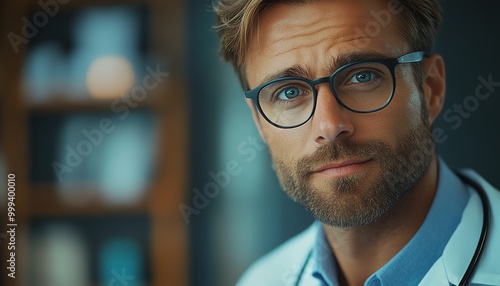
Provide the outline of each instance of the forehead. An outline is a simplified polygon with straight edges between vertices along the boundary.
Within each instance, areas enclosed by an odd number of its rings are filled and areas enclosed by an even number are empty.
[[[274,4],[267,8],[260,16],[249,43],[247,58],[245,63],[247,76],[251,87],[257,84],[268,75],[288,67],[299,66],[311,72],[312,76],[332,72],[327,70],[336,57],[356,53],[375,53],[394,56],[400,53],[404,45],[399,33],[397,19],[397,12],[388,0],[324,0],[301,4]]]

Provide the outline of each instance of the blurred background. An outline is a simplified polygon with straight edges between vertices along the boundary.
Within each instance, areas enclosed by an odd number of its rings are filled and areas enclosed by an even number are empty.
[[[217,36],[211,27],[215,20],[210,0],[171,1],[167,0],[21,0],[0,3],[0,111],[0,204],[2,212],[0,233],[2,284],[10,285],[234,285],[238,278],[253,261],[307,227],[313,220],[301,207],[293,203],[280,189],[266,149],[255,128],[232,66],[219,60]],[[490,98],[478,99],[475,88],[485,80],[500,81],[500,41],[497,36],[500,25],[496,18],[500,2],[486,1],[444,0],[442,4],[445,18],[436,47],[446,60],[448,89],[446,105],[435,127],[440,133],[437,148],[442,157],[454,168],[471,167],[499,188],[500,134],[495,114],[500,106],[500,87],[490,87]],[[5,263],[8,257],[6,232],[7,216],[7,174],[16,174],[16,280],[8,278]]]

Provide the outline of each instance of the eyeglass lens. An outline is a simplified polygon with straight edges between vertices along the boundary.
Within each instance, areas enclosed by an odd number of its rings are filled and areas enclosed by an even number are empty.
[[[348,66],[336,72],[333,78],[333,92],[344,105],[355,111],[363,112],[377,109],[385,105],[392,95],[394,86],[392,75],[389,69],[385,64],[377,62],[367,62]],[[285,79],[270,83],[261,89],[258,98],[258,102],[263,112],[268,119],[279,126],[288,127],[299,125],[308,120],[314,110],[314,103],[316,90],[312,83],[301,79]]]

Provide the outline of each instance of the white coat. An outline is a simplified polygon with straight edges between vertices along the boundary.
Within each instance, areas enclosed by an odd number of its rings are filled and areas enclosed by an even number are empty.
[[[473,191],[462,215],[462,219],[446,246],[442,256],[437,260],[424,277],[418,286],[441,286],[458,285],[475,251],[482,227],[483,214],[481,201],[477,192]],[[288,241],[259,260],[250,267],[237,284],[241,286],[267,285],[271,286],[286,285],[295,285],[298,277],[309,253],[315,242],[317,230],[316,226],[312,225],[308,229]],[[471,169],[461,172],[484,188],[491,207],[491,220],[489,232],[482,257],[471,280],[471,286],[500,286],[500,192],[493,187]],[[308,263],[298,285],[310,286],[321,285],[318,279],[313,278],[311,274],[312,263]]]

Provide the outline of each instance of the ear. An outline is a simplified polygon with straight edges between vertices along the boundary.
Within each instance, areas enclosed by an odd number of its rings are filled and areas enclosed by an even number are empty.
[[[266,144],[267,144],[267,138],[264,136],[265,134],[262,129],[261,121],[261,117],[253,100],[247,98],[246,101],[252,113],[252,116],[255,124],[261,137]]]
[[[424,71],[423,84],[424,97],[425,97],[429,118],[430,123],[432,124],[442,110],[444,103],[446,87],[446,83],[445,66],[443,58],[437,54],[433,55],[425,58],[423,66]]]

